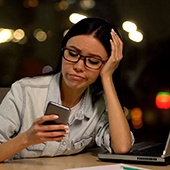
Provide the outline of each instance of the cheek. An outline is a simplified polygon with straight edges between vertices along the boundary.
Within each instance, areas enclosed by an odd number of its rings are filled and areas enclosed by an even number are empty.
[[[98,71],[92,71],[94,72],[90,72],[88,75],[90,82],[90,83],[94,83],[98,77],[100,72]]]
[[[65,65],[63,60],[62,58],[61,69],[62,73],[63,72]]]
[[[64,59],[62,59],[61,68],[61,70],[63,73],[70,67],[69,64],[68,65]]]

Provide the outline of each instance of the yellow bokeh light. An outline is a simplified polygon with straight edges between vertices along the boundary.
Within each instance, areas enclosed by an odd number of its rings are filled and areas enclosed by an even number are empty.
[[[69,6],[68,2],[64,1],[61,1],[59,4],[59,8],[62,10],[67,10]]]
[[[141,42],[143,40],[143,36],[141,32],[137,31],[132,31],[131,33],[130,31],[128,35],[131,40],[137,42]]]
[[[87,10],[93,8],[94,8],[95,4],[95,1],[93,0],[81,0],[80,3],[81,8],[85,10]]]
[[[76,23],[85,18],[87,18],[87,16],[76,13],[72,13],[69,17],[69,20],[73,23],[75,24]]]
[[[19,41],[24,38],[25,34],[25,33],[22,29],[18,29],[14,31],[13,36],[16,41]]]
[[[132,32],[137,30],[137,28],[136,24],[130,21],[126,21],[122,24],[122,28],[127,32]]]
[[[36,29],[33,34],[36,39],[40,42],[42,42],[46,40],[47,39],[47,35],[44,31],[40,29]]]
[[[12,29],[8,29],[0,28],[0,43],[2,43],[9,42],[13,37],[13,30]]]
[[[139,42],[138,43],[142,41],[143,39],[143,34],[139,31],[137,29],[137,25],[134,23],[130,21],[126,21],[122,24],[122,28],[127,32],[128,32],[128,35],[129,39],[135,42]]]

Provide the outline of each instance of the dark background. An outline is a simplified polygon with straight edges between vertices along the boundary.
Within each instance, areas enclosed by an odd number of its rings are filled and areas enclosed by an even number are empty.
[[[0,28],[7,28],[15,30],[19,28],[24,30],[27,38],[27,42],[22,44],[11,42],[0,44],[0,87],[9,87],[15,81],[23,77],[30,76],[40,75],[44,66],[49,65],[53,68],[55,68],[57,61],[57,56],[60,49],[60,45],[64,31],[68,29],[73,25],[69,20],[69,15],[74,12],[80,13],[90,17],[100,17],[112,22],[119,28],[124,42],[124,58],[121,65],[122,83],[122,87],[123,97],[125,105],[130,111],[137,107],[142,110],[142,118],[143,125],[139,128],[135,128],[131,122],[132,121],[131,114],[129,114],[128,119],[137,141],[143,139],[143,136],[147,136],[149,140],[154,138],[154,140],[160,140],[165,139],[170,126],[170,109],[158,109],[155,104],[155,98],[157,93],[161,91],[170,91],[170,80],[169,76],[170,70],[170,30],[170,1],[168,0],[103,0],[105,1],[93,0],[95,6],[90,9],[83,9],[80,4],[83,0],[65,0],[68,8],[65,10],[59,10],[58,5],[62,0],[0,0]],[[143,42],[137,43],[129,40],[127,32],[123,31],[121,27],[123,22],[127,20],[134,21],[144,36]],[[40,28],[47,33],[47,39],[43,42],[39,42],[34,38],[33,33],[36,28]],[[33,5],[28,7],[28,2]]]

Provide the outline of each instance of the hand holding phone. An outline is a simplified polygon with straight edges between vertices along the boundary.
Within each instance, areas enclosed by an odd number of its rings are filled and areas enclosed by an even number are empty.
[[[68,119],[70,115],[70,109],[57,103],[53,102],[49,102],[46,109],[45,114],[46,115],[55,114],[59,116],[59,118],[53,121],[47,121],[42,124],[46,125],[61,124],[66,124],[68,123]]]

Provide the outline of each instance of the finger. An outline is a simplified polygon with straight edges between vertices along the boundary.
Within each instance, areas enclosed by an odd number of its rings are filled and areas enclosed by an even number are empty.
[[[55,130],[57,131],[49,131],[43,132],[39,135],[42,136],[46,138],[52,138],[61,137],[65,137],[66,133],[65,131],[59,131]]]
[[[37,123],[40,125],[46,121],[52,121],[57,119],[60,118],[56,115],[50,114],[52,115],[46,115],[41,117],[37,119]]]
[[[59,136],[51,137],[46,137],[42,136],[39,140],[41,141],[41,143],[49,141],[58,141],[59,142],[65,138],[65,135],[61,136],[63,135]]]
[[[116,40],[110,40],[111,46],[111,56],[113,60],[113,61],[117,61],[119,58],[119,49],[117,48],[119,48],[116,42],[114,41]]]
[[[121,40],[114,30],[112,28],[111,33],[112,38],[111,45],[112,51],[113,53],[112,54],[117,62],[118,61],[122,58],[123,55],[122,54],[123,47],[123,44]]]
[[[116,42],[121,43],[119,44],[123,44],[122,41],[116,32],[115,32],[112,28],[111,33],[112,38],[116,40]]]
[[[69,133],[69,129],[68,125],[64,125],[62,124],[60,125],[42,125],[41,127],[42,131],[48,131],[46,132],[51,131],[62,131],[66,133]]]
[[[112,36],[111,45],[112,51],[113,53],[111,54],[114,54],[114,57],[117,57],[117,50],[119,46],[118,45],[118,41],[115,33],[113,29],[111,31],[111,38]]]
[[[42,142],[51,141],[55,141],[59,142],[63,140],[65,136],[58,136],[60,137],[48,138],[42,138],[41,142],[42,140]]]
[[[40,141],[41,139],[41,142],[50,141],[58,141],[62,139],[66,136],[66,133],[63,131],[50,131],[48,132],[39,132],[35,135],[39,138]]]
[[[112,28],[111,33],[111,35],[113,40],[113,44],[115,45],[119,45],[117,46],[122,48],[123,44],[122,40],[120,38],[114,30]]]

